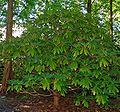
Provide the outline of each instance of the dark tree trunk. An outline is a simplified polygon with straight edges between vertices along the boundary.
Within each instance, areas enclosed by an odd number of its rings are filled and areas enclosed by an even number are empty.
[[[12,37],[12,33],[13,21],[13,0],[8,0],[7,3],[8,1],[7,15],[7,22],[6,35],[6,39],[8,39]],[[10,61],[6,63],[5,62],[3,75],[2,84],[2,91],[5,92],[7,88],[7,82],[10,78],[11,80],[12,74],[12,62]]]
[[[90,13],[91,13],[91,7],[92,5],[91,0],[88,0],[87,7],[87,12]]]
[[[110,0],[110,34],[113,39],[113,15],[112,6],[112,2],[114,1]]]

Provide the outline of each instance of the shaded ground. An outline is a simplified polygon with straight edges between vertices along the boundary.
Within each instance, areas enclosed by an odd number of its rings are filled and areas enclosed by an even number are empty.
[[[26,95],[20,95],[16,94],[18,95],[10,95],[4,96],[0,96],[0,112],[120,112],[120,101],[116,101],[115,99],[112,99],[112,103],[115,106],[115,104],[118,106],[114,107],[114,109],[111,104],[111,109],[110,107],[105,109],[106,108],[101,108],[94,103],[92,102],[89,107],[88,109],[84,108],[81,106],[75,106],[73,103],[71,98],[70,97],[66,98],[63,98],[63,96],[60,100],[60,105],[57,109],[54,107],[53,106],[53,100],[52,96],[50,97],[29,97],[31,96],[26,97]]]

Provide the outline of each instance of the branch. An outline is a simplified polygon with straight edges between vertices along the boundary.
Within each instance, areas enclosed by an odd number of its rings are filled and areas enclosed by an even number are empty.
[[[92,0],[94,1],[90,4],[92,4],[96,1],[94,0]]]
[[[50,91],[50,94],[46,95],[48,94],[42,94],[35,92],[34,92],[23,91],[19,93],[24,94],[28,94],[32,96],[37,96],[48,97],[53,95]]]

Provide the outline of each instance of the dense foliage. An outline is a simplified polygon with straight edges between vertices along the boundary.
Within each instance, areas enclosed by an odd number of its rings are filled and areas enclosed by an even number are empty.
[[[95,16],[88,14],[83,13],[80,9],[78,4],[72,3],[68,5],[59,3],[51,3],[45,6],[42,13],[35,20],[31,22],[27,25],[27,29],[21,38],[14,38],[4,41],[0,43],[0,49],[1,57],[4,62],[12,60],[14,76],[14,80],[9,81],[10,86],[9,86],[8,90],[16,90],[17,92],[24,91],[39,91],[40,88],[43,88],[43,90],[52,90],[59,92],[63,96],[67,95],[67,91],[69,90],[69,87],[79,87],[81,92],[76,93],[76,97],[75,104],[79,105],[81,101],[84,106],[87,107],[90,100],[95,99],[98,104],[107,104],[109,100],[109,97],[114,96],[119,92],[118,88],[120,79],[115,77],[120,75],[119,71],[120,65],[119,67],[120,59],[118,56],[120,53],[119,51],[110,37],[108,30],[104,25],[99,25],[101,24],[98,16]]]

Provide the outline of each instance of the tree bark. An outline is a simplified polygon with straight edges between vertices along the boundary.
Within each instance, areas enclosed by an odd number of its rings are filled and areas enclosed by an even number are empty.
[[[58,108],[59,106],[59,101],[60,97],[59,93],[58,93],[54,91],[53,94],[53,98],[54,102],[53,100],[55,108]]]
[[[112,4],[113,0],[110,0],[110,33],[112,39],[113,37],[113,17]]]
[[[87,7],[87,12],[90,13],[91,13],[91,7],[92,5],[91,0],[88,0]]]
[[[6,30],[6,39],[8,39],[12,37],[12,33],[13,21],[13,0],[8,0],[7,3],[8,1],[7,15],[7,23],[6,27],[7,25]],[[5,92],[7,88],[7,83],[10,78],[11,80],[12,74],[12,62],[10,61],[6,63],[5,62],[3,74],[2,85],[2,91]]]

